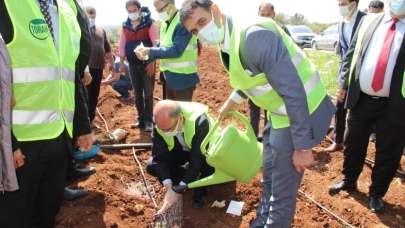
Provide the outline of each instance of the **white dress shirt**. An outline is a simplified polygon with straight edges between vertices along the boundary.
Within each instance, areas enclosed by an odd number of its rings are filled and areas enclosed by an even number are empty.
[[[389,58],[384,79],[383,87],[380,91],[376,92],[373,90],[372,85],[375,70],[376,66],[383,44],[386,34],[392,23],[392,17],[388,14],[386,14],[377,28],[373,34],[370,42],[369,47],[366,51],[362,66],[360,73],[360,85],[361,91],[371,96],[385,97],[389,97],[391,83],[393,72],[398,56],[402,43],[404,37],[405,27],[405,18],[400,19],[396,24],[396,28],[395,35],[392,46],[390,51]]]
[[[344,40],[345,40],[347,45],[349,46],[350,44],[351,39],[354,25],[355,24],[358,13],[358,10],[356,10],[354,14],[352,16],[350,20],[343,19],[343,29],[342,31]]]

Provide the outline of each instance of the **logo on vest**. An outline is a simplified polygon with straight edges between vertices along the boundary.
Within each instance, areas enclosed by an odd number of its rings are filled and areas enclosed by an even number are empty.
[[[44,40],[49,37],[49,30],[48,25],[44,19],[34,19],[30,21],[29,26],[30,31],[32,35],[36,38],[40,40]]]

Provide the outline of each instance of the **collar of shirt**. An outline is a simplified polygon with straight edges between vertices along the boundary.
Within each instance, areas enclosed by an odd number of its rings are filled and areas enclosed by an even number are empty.
[[[231,46],[231,31],[229,31],[228,21],[228,17],[226,17],[225,28],[224,27],[225,31],[225,37],[223,43],[221,43],[221,50],[226,53],[229,54],[229,53]]]
[[[387,12],[384,16],[383,21],[382,19],[383,23],[389,23],[393,20],[392,16],[388,13]],[[405,18],[400,18],[402,19],[399,19],[397,23],[402,23],[400,24],[405,25]]]
[[[357,8],[356,10],[353,14],[350,20],[346,20],[343,16],[343,23],[350,24],[354,24],[356,20],[359,10]]]

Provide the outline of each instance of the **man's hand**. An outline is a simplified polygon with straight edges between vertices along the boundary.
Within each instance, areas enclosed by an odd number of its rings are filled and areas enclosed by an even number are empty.
[[[148,60],[150,52],[150,48],[142,46],[143,45],[138,45],[135,49],[134,51],[136,55],[139,58],[137,59],[144,60]]]
[[[13,157],[15,168],[16,169],[22,167],[25,163],[25,157],[20,149],[17,149],[17,150],[13,152]]]
[[[94,141],[94,137],[93,133],[90,133],[90,134],[79,136],[77,140],[77,145],[81,151],[89,151],[91,148],[95,140]]]
[[[164,187],[167,189],[165,196],[163,205],[159,211],[158,210],[157,214],[163,214],[176,202],[182,198],[182,194],[179,194],[177,193],[172,190],[172,186],[173,185],[169,184]]]
[[[293,164],[297,172],[304,172],[306,168],[310,167],[313,164],[314,160],[312,152],[312,150],[295,150],[293,156]]]
[[[16,100],[15,96],[11,96],[11,100],[10,105],[11,103],[11,108],[14,108],[16,104]]]
[[[346,90],[342,89],[339,89],[337,93],[337,98],[340,103],[344,102],[344,101],[346,98]]]
[[[89,72],[85,72],[83,77],[82,79],[82,83],[86,86],[90,85],[92,81],[92,77],[90,73]]]
[[[154,77],[156,73],[155,62],[152,62],[148,64],[146,68],[146,72],[148,77],[153,78],[154,78]]]
[[[220,116],[219,114],[219,119],[223,119],[227,114],[229,112],[233,110],[235,110],[235,109],[237,105],[237,103],[233,101],[231,100],[233,99],[228,99],[220,109],[219,112]]]

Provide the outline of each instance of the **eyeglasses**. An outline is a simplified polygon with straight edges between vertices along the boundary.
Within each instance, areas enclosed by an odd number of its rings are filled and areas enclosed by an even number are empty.
[[[155,10],[159,13],[160,13],[164,11],[169,5],[169,3],[166,3],[162,8],[158,9]]]

